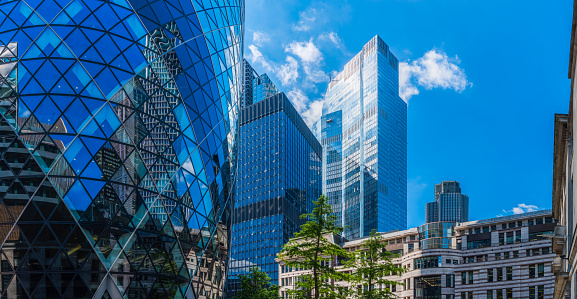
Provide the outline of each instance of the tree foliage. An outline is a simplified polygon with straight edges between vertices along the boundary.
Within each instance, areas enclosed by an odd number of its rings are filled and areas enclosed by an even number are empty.
[[[301,276],[295,284],[295,289],[288,291],[291,298],[346,298],[347,289],[334,284],[334,281],[349,281],[349,275],[345,273],[339,273],[329,262],[349,257],[349,253],[338,245],[328,240],[326,236],[339,235],[344,229],[336,224],[336,216],[332,214],[332,209],[326,196],[322,195],[319,199],[314,202],[314,208],[310,214],[301,215],[301,219],[307,219],[306,223],[301,226],[301,230],[286,244],[278,255],[278,258],[285,262],[285,266],[301,269],[310,269],[310,274]]]
[[[397,298],[391,291],[390,286],[397,285],[401,283],[385,279],[386,276],[395,275],[402,275],[404,269],[393,264],[391,260],[395,257],[392,253],[385,250],[387,243],[374,230],[370,233],[370,237],[364,242],[362,247],[353,253],[353,257],[347,261],[347,266],[355,269],[352,274],[351,282],[362,288],[355,288],[356,296],[353,298],[380,299]]]
[[[234,299],[272,299],[279,298],[279,286],[271,283],[270,278],[265,272],[260,271],[258,267],[255,266],[250,269],[248,274],[243,274],[239,275],[240,281],[240,291],[237,292]]]

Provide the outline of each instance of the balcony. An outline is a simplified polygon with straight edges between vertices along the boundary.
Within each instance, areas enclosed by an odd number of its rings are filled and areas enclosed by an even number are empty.
[[[559,225],[557,226],[556,226],[554,231],[554,235],[552,239],[552,249],[557,255],[561,255],[564,253],[564,249],[566,242],[567,229],[566,226]]]

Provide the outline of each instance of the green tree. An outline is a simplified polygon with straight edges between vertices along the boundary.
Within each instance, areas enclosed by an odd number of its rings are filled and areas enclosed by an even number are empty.
[[[404,269],[393,264],[391,259],[396,256],[385,249],[387,242],[383,241],[381,236],[373,230],[368,238],[358,250],[353,253],[353,257],[346,262],[347,266],[355,269],[351,280],[356,285],[361,287],[356,289],[356,294],[355,298],[380,299],[397,298],[391,291],[390,287],[402,284],[401,283],[385,279],[386,276],[395,275],[402,275]],[[378,286],[384,286],[381,288]]]
[[[258,267],[255,266],[250,269],[248,274],[239,275],[240,281],[241,282],[240,289],[236,294],[234,298],[237,299],[272,299],[279,298],[279,286],[271,283],[270,278],[265,272],[260,271]]]
[[[295,289],[288,291],[291,298],[346,298],[347,289],[334,284],[334,281],[348,281],[350,275],[338,272],[330,262],[348,258],[349,253],[338,245],[330,241],[325,237],[342,234],[343,228],[336,224],[336,216],[332,214],[332,209],[326,196],[322,195],[319,199],[314,202],[315,207],[310,214],[301,215],[301,219],[307,219],[306,223],[301,226],[301,230],[283,246],[277,257],[285,262],[285,266],[311,270],[309,274],[301,276],[295,284]]]

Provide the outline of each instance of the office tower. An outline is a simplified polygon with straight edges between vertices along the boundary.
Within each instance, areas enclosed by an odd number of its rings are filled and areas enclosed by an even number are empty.
[[[461,193],[460,183],[456,181],[444,181],[440,184],[435,185],[435,201],[426,204],[426,223],[430,223],[439,221],[448,222],[467,222],[469,218],[469,199],[467,195]]]
[[[312,202],[320,197],[321,191],[321,156],[322,148],[284,93],[280,93],[256,103],[242,110],[240,114],[239,172],[233,222],[231,258],[226,297],[231,299],[240,286],[238,275],[247,273],[251,267],[256,266],[269,275],[276,284],[278,277],[278,266],[275,259],[282,246],[299,230],[303,220],[299,216],[312,210]]]
[[[241,104],[241,109],[263,100],[267,98],[275,95],[279,93],[279,90],[269,77],[265,74],[259,75],[246,60],[243,60],[244,67],[244,71],[243,94]]]
[[[407,166],[407,105],[399,96],[398,61],[383,40],[375,35],[329,84],[321,120],[321,142],[323,146],[323,193],[328,196],[335,212],[345,229],[344,238],[351,239],[367,236],[373,229],[381,232],[406,228],[407,214],[407,182],[406,178]]]
[[[263,74],[253,80],[253,103],[256,103],[279,93],[279,91],[267,74]]]
[[[253,83],[255,79],[259,77],[259,75],[245,59],[243,59],[243,93],[241,98],[240,109],[242,109],[253,104]]]
[[[232,199],[236,170],[237,103],[241,94],[243,1],[230,1],[225,5],[184,1],[88,0],[62,1],[0,1],[0,189],[1,298],[222,298],[227,269]]]
[[[426,223],[438,222],[439,217],[438,216],[438,205],[436,201],[434,202],[432,202],[426,203]]]
[[[433,298],[456,299],[484,298],[491,299],[526,298],[539,299],[554,299],[553,286],[559,281],[554,274],[556,257],[552,250],[556,245],[550,237],[559,227],[552,217],[552,210],[543,210],[527,213],[461,223],[449,222],[441,222],[426,224],[406,230],[381,234],[387,251],[396,255],[392,260],[393,265],[407,269],[401,276],[387,276],[383,279],[399,282],[399,285],[375,285],[375,288],[389,288],[392,295],[402,298],[428,299]],[[283,261],[279,261],[279,281],[281,298],[286,298],[289,290],[294,289],[296,281],[310,271],[286,267]],[[350,251],[362,248],[367,238],[341,242],[338,237],[328,240]],[[357,270],[330,262],[329,267],[339,266],[335,271],[346,272]],[[347,282],[339,282],[343,286],[354,288],[358,287]]]

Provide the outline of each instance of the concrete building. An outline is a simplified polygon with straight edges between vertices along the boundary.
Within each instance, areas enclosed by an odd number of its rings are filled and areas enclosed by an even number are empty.
[[[346,228],[343,234],[346,239],[353,239],[368,236],[371,230],[386,231],[397,229],[406,229],[407,205],[407,105],[399,96],[398,61],[384,41],[380,37],[376,36],[364,45],[361,51],[346,64],[343,71],[331,80],[328,87],[320,125],[323,150],[323,194],[327,195],[334,211],[342,226]],[[318,133],[318,125],[314,126]]]
[[[416,228],[382,234],[387,243],[386,249],[399,255],[392,262],[407,271],[401,276],[392,276],[387,279],[405,284],[390,288],[392,292],[400,298],[437,299],[500,299],[519,298],[542,299],[553,298],[553,287],[555,279],[552,271],[551,264],[555,256],[551,249],[552,245],[551,237],[556,226],[551,210],[544,210],[529,213],[461,223],[447,222],[429,223]],[[281,298],[288,298],[287,290],[292,288],[297,278],[309,272],[289,269],[280,261],[279,266],[279,279]],[[352,252],[363,245],[364,238],[339,244]],[[350,271],[354,269],[339,268],[343,271]],[[338,285],[343,282],[333,282]]]
[[[435,185],[435,201],[426,204],[426,223],[439,222],[465,222],[469,220],[469,197],[461,192],[460,184],[456,181],[444,181],[440,184]]]
[[[574,1],[574,6],[569,59],[568,77],[571,81],[571,91],[568,114],[556,114],[554,122],[554,147],[552,201],[553,216],[558,220],[559,225],[556,230],[553,240],[553,249],[558,256],[553,264],[553,268],[556,276],[554,292],[554,299],[567,298],[575,298],[577,287],[577,247],[573,234],[577,228],[576,221],[577,209],[574,202],[576,193],[573,186],[573,180],[577,170],[573,163],[575,156],[572,137],[577,128],[574,112],[577,104],[574,99],[577,94],[576,76],[577,70],[577,1]]]

